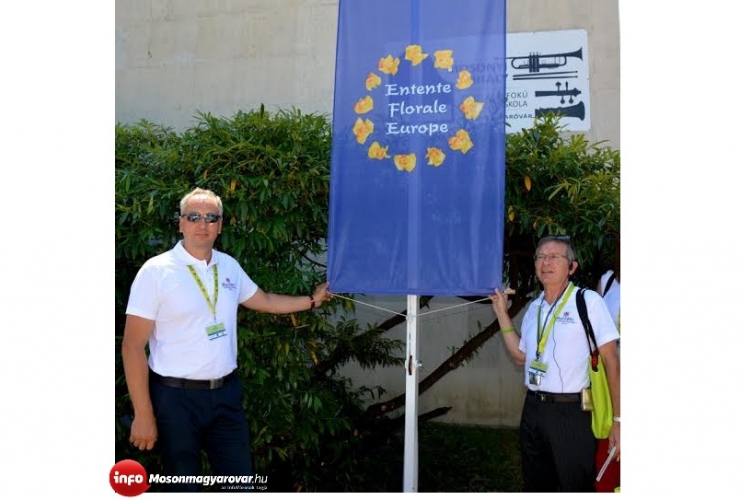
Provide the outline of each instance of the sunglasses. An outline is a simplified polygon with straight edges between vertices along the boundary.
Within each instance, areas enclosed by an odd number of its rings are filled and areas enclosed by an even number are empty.
[[[209,213],[209,214],[202,215],[196,212],[191,212],[191,213],[180,215],[187,220],[192,223],[197,223],[202,219],[211,224],[218,222],[222,217],[221,215]]]

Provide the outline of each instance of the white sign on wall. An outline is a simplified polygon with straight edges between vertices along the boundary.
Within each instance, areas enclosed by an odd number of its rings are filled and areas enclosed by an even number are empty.
[[[590,104],[587,35],[586,30],[564,30],[545,32],[507,33],[506,49],[506,133],[513,133],[532,126],[534,118],[552,110],[562,115],[560,123],[568,131],[590,131]]]

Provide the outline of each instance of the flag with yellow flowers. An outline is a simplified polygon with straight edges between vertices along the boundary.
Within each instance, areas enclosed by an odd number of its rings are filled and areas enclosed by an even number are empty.
[[[505,1],[492,0],[339,0],[339,10],[334,99],[327,270],[332,292],[354,293],[437,295],[452,296],[486,294],[501,286],[504,220],[505,68]]]

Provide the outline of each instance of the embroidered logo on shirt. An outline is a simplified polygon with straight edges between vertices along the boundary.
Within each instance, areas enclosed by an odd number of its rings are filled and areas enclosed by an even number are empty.
[[[236,285],[235,284],[231,282],[229,278],[226,278],[226,279],[224,283],[222,283],[222,287],[231,291],[233,291],[236,289]]]
[[[570,314],[570,313],[566,311],[560,316],[558,316],[557,321],[558,323],[567,324],[573,324],[575,323],[574,319]]]

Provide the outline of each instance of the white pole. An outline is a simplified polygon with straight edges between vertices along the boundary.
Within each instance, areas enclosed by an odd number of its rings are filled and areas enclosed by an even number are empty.
[[[418,482],[418,396],[419,370],[420,364],[418,354],[417,323],[418,305],[418,295],[408,295],[407,300],[406,349],[405,366],[406,376],[405,409],[403,492],[417,492]]]

